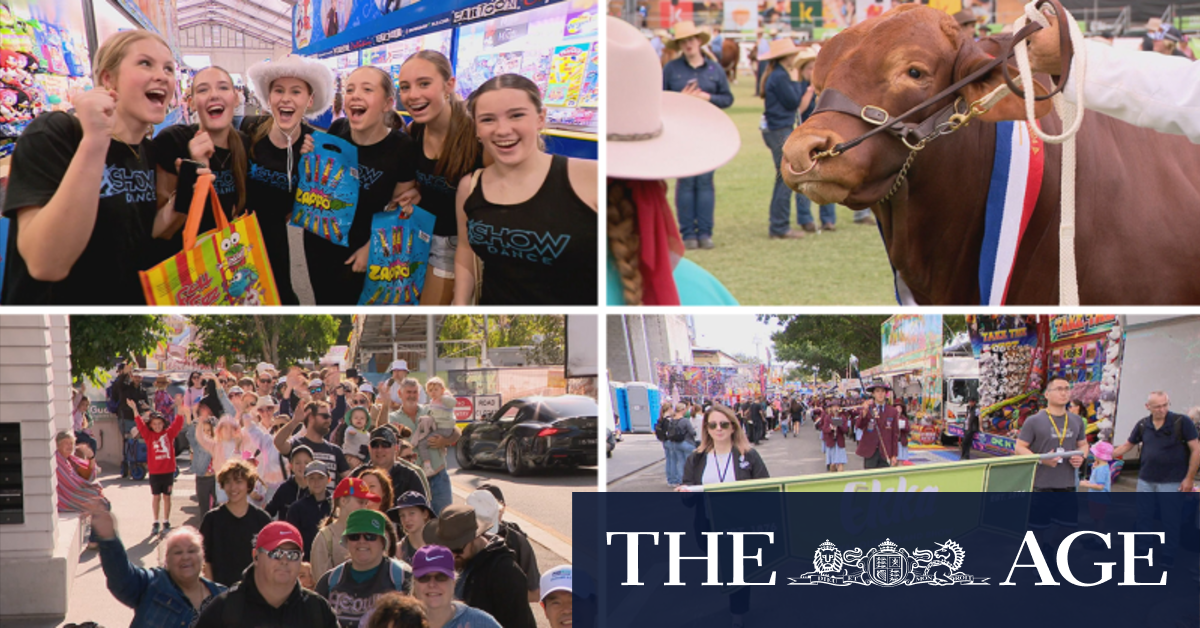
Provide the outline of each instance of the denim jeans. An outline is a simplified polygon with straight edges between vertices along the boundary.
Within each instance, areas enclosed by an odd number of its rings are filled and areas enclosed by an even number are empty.
[[[681,178],[677,180],[675,197],[677,214],[681,235],[684,240],[712,236],[714,220],[715,202],[714,171],[692,177]]]
[[[784,182],[780,174],[782,159],[782,150],[793,129],[782,128],[762,131],[764,142],[771,151],[774,164],[775,181],[770,206],[770,234],[775,235],[786,235],[790,229],[789,224],[791,196],[795,195],[797,224],[802,226],[813,223],[810,199],[798,193],[793,193]],[[819,211],[822,224],[834,224],[836,220],[835,204],[821,205]]]
[[[871,211],[869,208],[864,210],[858,210],[853,212],[853,220],[860,220],[866,218],[872,217]]]
[[[667,470],[667,480],[669,485],[677,485],[682,483],[682,479],[684,466],[687,456],[695,449],[695,445],[687,442],[679,442],[665,441],[664,448],[666,454]]]
[[[431,507],[435,512],[440,514],[442,510],[451,504],[453,500],[451,485],[447,471],[444,469],[427,478],[432,493],[430,500]]]
[[[1137,501],[1137,531],[1166,531],[1166,541],[1163,554],[1173,560],[1178,553],[1178,534],[1182,520],[1182,513],[1180,509],[1169,506],[1171,500],[1139,495]],[[1139,479],[1137,483],[1137,493],[1179,493],[1180,482],[1150,482]],[[1163,524],[1161,530],[1153,525],[1156,509]]]

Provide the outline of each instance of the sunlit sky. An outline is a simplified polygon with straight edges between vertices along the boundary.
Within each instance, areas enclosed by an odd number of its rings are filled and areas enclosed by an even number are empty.
[[[770,336],[774,332],[783,328],[773,320],[770,324],[759,323],[754,315],[698,315],[693,317],[696,334],[696,347],[719,349],[729,354],[740,353],[748,355],[756,355],[755,339],[758,339],[757,355],[763,362],[767,361],[766,351],[771,345]]]

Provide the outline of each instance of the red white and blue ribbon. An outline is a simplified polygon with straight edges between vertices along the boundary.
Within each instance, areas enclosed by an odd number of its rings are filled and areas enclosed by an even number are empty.
[[[1005,122],[997,123],[995,156],[987,200],[984,231],[979,270],[981,305],[990,306],[1004,305],[1021,241],[1036,204],[1042,180],[1044,164],[1044,146],[1041,139],[1031,132],[1027,122]]]

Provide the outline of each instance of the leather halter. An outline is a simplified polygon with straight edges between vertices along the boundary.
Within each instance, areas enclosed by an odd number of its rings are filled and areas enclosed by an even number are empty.
[[[1007,62],[1012,55],[1017,44],[1042,28],[1037,22],[1031,22],[1015,34],[1005,50],[982,67],[900,115],[893,118],[884,108],[873,105],[861,106],[850,97],[833,88],[827,88],[819,95],[813,115],[827,111],[841,113],[861,119],[875,127],[866,133],[813,156],[814,163],[821,158],[836,156],[864,142],[871,137],[887,132],[898,139],[914,152],[921,150],[926,143],[942,135],[951,133],[986,111],[978,101],[965,107],[961,96],[919,122],[912,122],[918,113],[953,95],[960,89],[992,72],[997,66],[1001,66],[1004,80],[1009,89],[1020,98],[1024,98],[1024,94],[1011,78]],[[1063,72],[1055,89],[1044,96],[1035,96],[1035,100],[1042,101],[1050,98],[1062,90],[1069,76],[1073,52],[1068,30],[1060,24],[1059,35]],[[1038,0],[1037,8],[1051,3],[1060,19],[1066,14],[1058,0]]]

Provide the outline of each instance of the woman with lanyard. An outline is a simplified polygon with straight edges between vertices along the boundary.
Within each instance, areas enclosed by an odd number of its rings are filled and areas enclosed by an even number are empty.
[[[701,444],[686,460],[683,473],[683,484],[676,490],[685,491],[688,486],[704,485],[765,478],[769,477],[768,471],[760,455],[752,446],[732,412],[723,406],[716,406],[706,414],[702,425]]]
[[[704,47],[711,35],[698,29],[692,21],[683,21],[674,26],[675,37],[665,45],[670,50],[682,50],[682,55],[663,66],[663,89],[680,93],[706,101],[722,109],[730,107],[734,100],[724,70],[719,63],[703,54]],[[675,199],[679,226],[686,249],[713,248],[712,234],[714,222],[715,202],[714,171],[677,179]]]
[[[182,228],[186,219],[195,180],[185,168],[181,179],[182,161],[189,160],[209,169],[214,176],[213,185],[226,218],[232,219],[246,209],[247,146],[245,136],[233,126],[233,113],[241,97],[227,70],[213,66],[201,70],[194,76],[188,97],[191,109],[197,113],[199,123],[173,125],[162,130],[154,139],[154,151],[157,163],[156,179],[160,206],[175,196],[178,200],[171,227],[172,237],[162,249],[165,258],[180,252],[183,244]],[[216,228],[210,201],[205,206],[198,233],[205,233]]]
[[[334,121],[328,132],[356,145],[359,159],[359,189],[357,207],[348,236],[348,247],[335,244],[308,231],[304,233],[304,251],[316,304],[356,305],[361,295],[366,275],[372,219],[375,214],[402,207],[405,214],[411,213],[413,205],[421,200],[416,188],[414,142],[400,128],[401,122],[395,111],[395,88],[389,74],[373,66],[362,66],[345,78],[345,117]]]
[[[34,120],[20,136],[13,156],[3,214],[11,219],[15,254],[8,270],[4,304],[87,305],[145,305],[145,300],[138,272],[152,263],[151,238],[165,234],[173,215],[170,203],[158,209],[152,143],[147,137],[153,125],[162,123],[176,88],[175,63],[170,49],[160,37],[143,29],[118,33],[105,41],[95,56],[93,78],[98,87],[74,99],[75,115],[59,112],[45,113]]]
[[[300,301],[293,286],[292,248],[301,249],[302,236],[298,228],[289,228],[297,183],[300,155],[312,149],[311,133],[315,130],[303,121],[304,116],[312,117],[330,109],[334,92],[332,71],[321,63],[290,55],[280,60],[262,62],[249,67],[247,73],[259,100],[269,108],[269,116],[247,117],[243,122],[243,128],[249,135],[250,148],[246,206],[257,214],[265,246],[282,303],[296,306]]]
[[[399,94],[401,103],[412,118],[408,131],[415,143],[416,173],[422,196],[421,207],[436,216],[429,263],[421,299],[422,305],[450,305],[454,295],[455,272],[454,259],[458,243],[455,207],[456,186],[465,176],[486,165],[471,116],[467,113],[465,104],[455,91],[456,82],[450,61],[438,51],[422,50],[409,57],[401,67],[399,77]]]
[[[773,177],[775,182],[769,208],[770,225],[769,230],[771,239],[797,239],[805,237],[805,231],[815,231],[810,214],[803,230],[789,229],[791,198],[795,193],[798,219],[801,207],[808,209],[808,199],[790,189],[779,174],[784,146],[796,125],[798,111],[803,111],[813,100],[811,92],[805,92],[805,83],[795,80],[794,65],[800,58],[815,58],[815,52],[798,48],[789,37],[770,42],[770,51],[759,59],[768,63],[760,81],[759,92],[764,100],[765,110],[760,127],[764,142],[771,151],[774,164]]]
[[[683,484],[675,489],[680,492],[689,492],[689,486],[718,484],[770,477],[767,469],[759,454],[751,445],[731,410],[723,406],[716,405],[704,416],[701,444],[686,460],[683,475]],[[730,596],[730,608],[735,628],[742,626],[750,605],[750,588],[746,587]],[[705,523],[702,527],[706,528],[712,525]]]
[[[584,305],[597,303],[597,245],[598,170],[596,162],[545,154],[541,136],[547,118],[538,86],[526,77],[504,73],[485,82],[472,93],[467,105],[484,151],[493,163],[459,182],[456,201],[458,241],[455,260],[455,305],[470,305],[475,295],[476,257],[486,265],[479,305]]]

